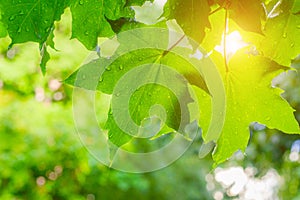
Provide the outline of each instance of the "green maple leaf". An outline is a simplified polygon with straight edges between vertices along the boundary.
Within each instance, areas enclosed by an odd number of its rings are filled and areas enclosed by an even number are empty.
[[[159,135],[167,132],[176,131],[184,132],[179,124],[187,125],[190,121],[190,117],[187,112],[182,112],[182,110],[188,110],[188,106],[193,100],[190,96],[188,89],[188,84],[184,79],[188,80],[189,84],[194,85],[208,92],[208,90],[204,80],[195,66],[184,58],[189,58],[192,53],[191,49],[180,47],[173,47],[176,52],[163,50],[168,46],[168,41],[169,33],[167,29],[164,31],[159,31],[151,29],[136,29],[132,34],[123,34],[118,35],[120,46],[110,59],[100,58],[81,68],[92,68],[92,74],[97,70],[105,69],[101,77],[95,77],[100,80],[96,88],[90,87],[89,81],[91,77],[90,74],[82,76],[77,71],[64,81],[69,84],[88,89],[95,89],[108,94],[113,94],[113,98],[117,99],[132,88],[137,91],[132,91],[131,98],[127,99],[128,103],[123,105],[123,100],[118,103],[114,104],[112,99],[112,108],[119,108],[123,114],[118,114],[114,115],[114,109],[109,112],[106,127],[109,131],[108,135],[111,142],[118,146],[125,144],[132,138],[132,134],[136,134],[137,130],[135,126],[127,130],[123,130],[116,122],[116,118],[120,118],[118,121],[127,125],[127,120],[132,119],[139,127],[142,121],[150,117],[149,112],[152,105],[159,104],[165,109],[167,114],[165,117],[161,116],[161,108],[154,114],[164,119],[166,126],[162,126]],[[133,71],[146,64],[148,64],[146,71],[140,72],[133,77],[129,78],[129,82],[121,84],[116,84],[120,81],[125,80],[124,76]],[[148,80],[151,84],[142,86],[141,88],[135,88],[134,84],[139,81]],[[182,77],[178,76],[166,71],[163,64],[177,71]],[[123,85],[123,89],[116,91],[116,85]],[[141,48],[146,45],[156,47],[154,48]],[[132,49],[138,48],[136,50],[127,52],[127,48]],[[159,83],[172,84],[166,87]],[[168,89],[169,87],[173,88],[177,93]],[[130,116],[126,113],[129,109]],[[111,63],[105,66],[111,59]],[[157,43],[159,37],[161,42]],[[90,78],[86,81],[86,76]],[[81,84],[76,84],[75,81]]]
[[[229,158],[232,154],[238,150],[244,151],[247,145],[250,136],[249,129],[250,122],[258,122],[267,126],[268,128],[275,129],[291,134],[300,133],[299,125],[293,115],[294,109],[279,95],[283,92],[281,89],[272,87],[271,84],[272,79],[280,73],[290,68],[281,66],[270,60],[261,56],[256,56],[245,54],[246,49],[242,49],[233,56],[229,63],[229,72],[226,74],[223,58],[219,53],[215,52],[211,55],[213,59],[219,67],[222,74],[226,90],[226,112],[225,123],[220,137],[217,142],[217,146],[213,155],[213,158],[217,164],[222,162]],[[206,108],[210,108],[210,96],[204,95],[202,91],[197,91],[198,95],[201,99],[200,104],[200,109],[205,108],[201,111],[200,115],[205,117],[200,119],[200,125],[204,130],[203,136],[205,141],[208,136],[205,132],[209,124],[210,114]]]
[[[179,131],[179,124],[182,123],[187,124],[190,122],[187,113],[182,113],[180,110],[188,110],[187,105],[191,103],[192,99],[188,91],[188,84],[178,76],[171,76],[164,68],[161,64],[172,67],[186,78],[192,84],[206,91],[208,91],[207,87],[202,77],[192,65],[184,59],[171,52],[162,57],[165,51],[154,49],[140,49],[118,57],[112,64],[108,66],[102,75],[99,79],[99,83],[96,89],[108,94],[112,94],[118,81],[133,69],[148,63],[155,63],[159,62],[160,65],[150,65],[145,73],[139,73],[141,77],[135,77],[133,82],[136,82],[140,78],[145,79],[154,84],[152,84],[143,86],[133,93],[129,103],[129,107],[127,108],[130,112],[130,116],[126,116],[118,114],[117,117],[120,117],[125,123],[128,118],[132,118],[136,124],[140,125],[143,120],[149,117],[149,111],[152,105],[158,104],[165,108],[167,115],[165,122],[167,126],[161,127],[162,129],[159,134],[170,132],[173,130]],[[128,135],[125,131],[122,131],[116,123],[111,111],[109,111],[106,127],[109,131],[108,135],[111,142],[118,146],[120,146],[126,143],[132,139],[132,136]],[[75,84],[76,76],[78,82],[83,84],[76,86],[88,89],[94,89],[88,85],[88,81],[81,77],[77,77],[78,72],[76,72],[64,81],[67,83],[73,85]],[[178,89],[179,97],[174,95],[171,90],[154,83],[159,83],[162,82],[169,83]],[[99,71],[101,68],[101,64],[105,63],[104,59],[100,58],[96,63],[92,63],[82,66],[87,68],[97,66]],[[133,86],[132,82],[127,82],[129,83],[123,84],[125,88],[119,92],[115,92],[113,93],[119,95]],[[183,105],[179,104],[179,101],[184,101]],[[160,117],[161,117],[159,113],[153,113]],[[96,70],[89,70],[94,73]],[[187,50],[184,51],[189,55]],[[185,109],[181,106],[186,106]]]
[[[46,63],[50,58],[46,48],[43,48],[44,43],[47,41],[49,35],[52,34],[54,27],[54,21],[59,21],[61,16],[65,9],[69,4],[70,0],[58,0],[54,1],[40,0],[22,0],[18,1],[4,0],[0,0],[0,7],[2,14],[2,22],[7,26],[7,30],[9,35],[12,40],[11,45],[18,43],[22,43],[30,41],[37,42],[40,44],[41,54],[42,58],[41,63],[41,68],[44,75],[46,71]]]
[[[209,22],[208,17],[210,10],[207,0],[169,0],[165,5],[164,10],[164,16],[168,19],[175,19],[179,25],[184,31],[186,35],[187,35],[200,44],[205,35],[205,28],[210,26]]]

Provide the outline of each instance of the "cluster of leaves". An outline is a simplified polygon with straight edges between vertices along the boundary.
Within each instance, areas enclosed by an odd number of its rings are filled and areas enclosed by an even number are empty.
[[[194,39],[207,51],[211,51],[210,57],[217,66],[222,77],[226,92],[226,104],[225,123],[220,137],[215,141],[217,145],[213,154],[214,161],[218,163],[223,162],[239,149],[245,151],[249,138],[249,124],[253,122],[259,122],[270,128],[280,130],[286,133],[300,133],[299,126],[293,115],[294,110],[290,106],[281,96],[282,90],[272,87],[271,80],[280,73],[290,69],[291,62],[300,52],[300,2],[295,0],[168,0],[164,7],[162,20],[152,26],[161,26],[174,18],[186,35]],[[65,8],[70,7],[72,14],[72,38],[77,38],[89,51],[97,47],[97,37],[110,37],[121,31],[146,26],[146,25],[135,21],[135,16],[131,6],[144,4],[145,0],[120,0],[116,1],[92,0],[66,0],[62,1],[30,0],[9,1],[5,0],[0,0],[0,32],[1,36],[5,36],[6,30],[12,41],[11,45],[30,41],[39,42],[42,57],[41,68],[45,74],[45,66],[50,57],[46,50],[48,46],[54,48],[53,38],[54,22],[59,20]],[[126,71],[120,68],[120,63],[129,62],[127,71],[146,62],[155,63],[160,56],[160,63],[170,65],[181,73],[190,81],[189,85],[193,85],[199,99],[200,112],[203,116],[199,122],[204,133],[203,138],[205,142],[210,142],[206,134],[210,120],[211,96],[205,94],[209,93],[201,77],[187,77],[192,73],[187,65],[181,60],[174,62],[175,56],[171,54],[161,57],[164,52],[148,50],[143,52],[135,52],[120,59],[104,72],[104,77],[99,86],[100,91],[110,94],[115,83]],[[168,127],[177,130],[179,122],[175,120],[174,116],[178,116],[178,103],[164,89],[152,86],[135,93],[134,99],[142,99],[149,102],[137,112],[130,112],[139,124],[144,117],[149,104],[161,103],[173,117],[167,120]],[[222,54],[213,49],[220,44],[226,33],[238,30],[249,45],[238,52],[228,60],[226,53],[226,44]],[[109,118],[106,127],[110,129],[110,140],[119,147],[131,139],[114,125],[114,120]],[[169,105],[165,105],[164,99],[172,99]],[[153,55],[143,59],[136,59],[147,54]],[[158,95],[157,93],[166,94],[166,97]],[[70,77],[67,82],[74,83]],[[154,74],[158,69],[151,69]]]
[[[0,148],[0,199],[39,199],[43,200],[58,199],[82,200],[91,199],[109,199],[114,198],[126,200],[130,197],[136,199],[171,199],[179,196],[183,198],[196,199],[196,198],[207,199],[212,198],[205,190],[205,181],[200,179],[205,173],[199,171],[196,177],[194,168],[203,170],[196,161],[195,153],[192,161],[188,156],[174,166],[152,174],[130,174],[113,170],[101,165],[90,155],[86,151],[74,133],[72,114],[71,93],[71,88],[63,85],[59,90],[64,90],[66,98],[58,102],[37,101],[31,86],[36,85],[40,88],[44,89],[46,94],[49,92],[49,83],[53,77],[49,76],[44,79],[37,73],[32,72],[32,68],[24,66],[21,70],[16,82],[7,77],[1,76],[5,86],[0,91],[0,121],[0,138],[2,142]],[[11,67],[20,66],[19,60],[26,63],[29,55],[22,55],[10,60]],[[34,49],[22,45],[21,50],[29,52]],[[178,187],[177,182],[189,182]],[[6,71],[1,68],[0,75]],[[206,166],[206,172],[210,171]],[[166,185],[169,185],[166,192]],[[188,163],[188,167],[184,166]],[[175,174],[177,176],[169,176]]]

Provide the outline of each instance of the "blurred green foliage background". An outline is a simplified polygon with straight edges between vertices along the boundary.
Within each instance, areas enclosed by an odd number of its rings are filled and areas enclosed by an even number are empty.
[[[10,42],[9,38],[0,38],[0,199],[86,199],[90,200],[99,199],[231,199],[233,195],[228,192],[229,188],[219,183],[215,177],[216,173],[212,168],[212,161],[210,157],[200,160],[197,156],[200,140],[194,143],[185,155],[169,167],[155,172],[143,174],[128,174],[110,169],[102,165],[91,156],[81,144],[74,127],[72,112],[72,88],[60,82],[76,69],[90,53],[77,40],[70,40],[70,16],[68,11],[56,25],[55,34],[55,43],[58,51],[50,50],[51,57],[46,77],[42,76],[39,67],[40,58],[37,44],[31,43],[16,45],[11,49],[6,49]],[[270,130],[261,125],[251,124],[251,138],[246,154],[238,153],[230,160],[217,168],[216,170],[225,169],[234,166],[240,166],[244,169],[255,169],[253,176],[258,179],[266,174],[270,169],[274,169],[281,176],[282,180],[276,196],[281,199],[300,199],[300,162],[299,155],[300,145],[296,142],[300,136],[282,134],[275,130]],[[282,75],[273,82],[287,91],[283,95],[296,110],[295,116],[300,121],[300,59],[294,61],[295,70]],[[235,196],[241,196],[244,190]]]

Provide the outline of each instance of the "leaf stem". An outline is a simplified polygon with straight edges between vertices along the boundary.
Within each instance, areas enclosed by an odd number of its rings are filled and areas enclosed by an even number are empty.
[[[162,57],[163,57],[168,53],[175,47],[184,39],[185,35],[183,35],[177,40],[179,41],[176,41],[173,45],[163,52]]]
[[[225,9],[225,20],[224,25],[223,40],[223,46],[224,62],[226,70],[227,73],[229,70],[227,62],[227,57],[226,42],[226,35],[228,24],[228,19],[227,21],[228,15],[228,11],[229,10]]]
[[[154,63],[158,63],[156,62],[160,61],[160,59],[167,55],[171,50],[175,47],[184,39],[185,35],[182,35],[173,45],[166,50],[156,59]]]

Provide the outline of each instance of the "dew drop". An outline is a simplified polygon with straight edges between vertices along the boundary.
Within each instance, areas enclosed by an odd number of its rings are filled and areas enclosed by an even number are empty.
[[[86,32],[84,33],[86,36],[90,34],[89,33],[88,31],[84,31]]]
[[[22,29],[20,26],[17,31],[17,33],[19,33],[23,30]]]
[[[290,46],[293,47],[294,47],[295,44],[293,43],[292,42]]]
[[[120,65],[119,68],[121,70],[125,69],[124,68],[123,65]]]
[[[11,21],[13,21],[15,18],[15,16],[12,16],[8,19]]]
[[[284,33],[283,36],[283,38],[286,38],[287,37],[287,33]]]
[[[26,32],[29,32],[29,27],[27,27],[25,28]]]
[[[270,121],[271,119],[271,117],[266,117],[266,121]]]
[[[111,71],[111,67],[107,67],[106,69],[107,71]]]
[[[116,93],[115,96],[118,97],[120,96],[120,93]]]
[[[99,80],[99,82],[103,82],[103,77],[101,76]]]
[[[22,9],[19,13],[19,15],[24,15],[25,14],[23,10]]]
[[[81,0],[79,2],[80,5],[83,5],[85,3],[83,2],[85,1]]]
[[[139,57],[138,60],[141,61],[144,59],[141,57]]]

